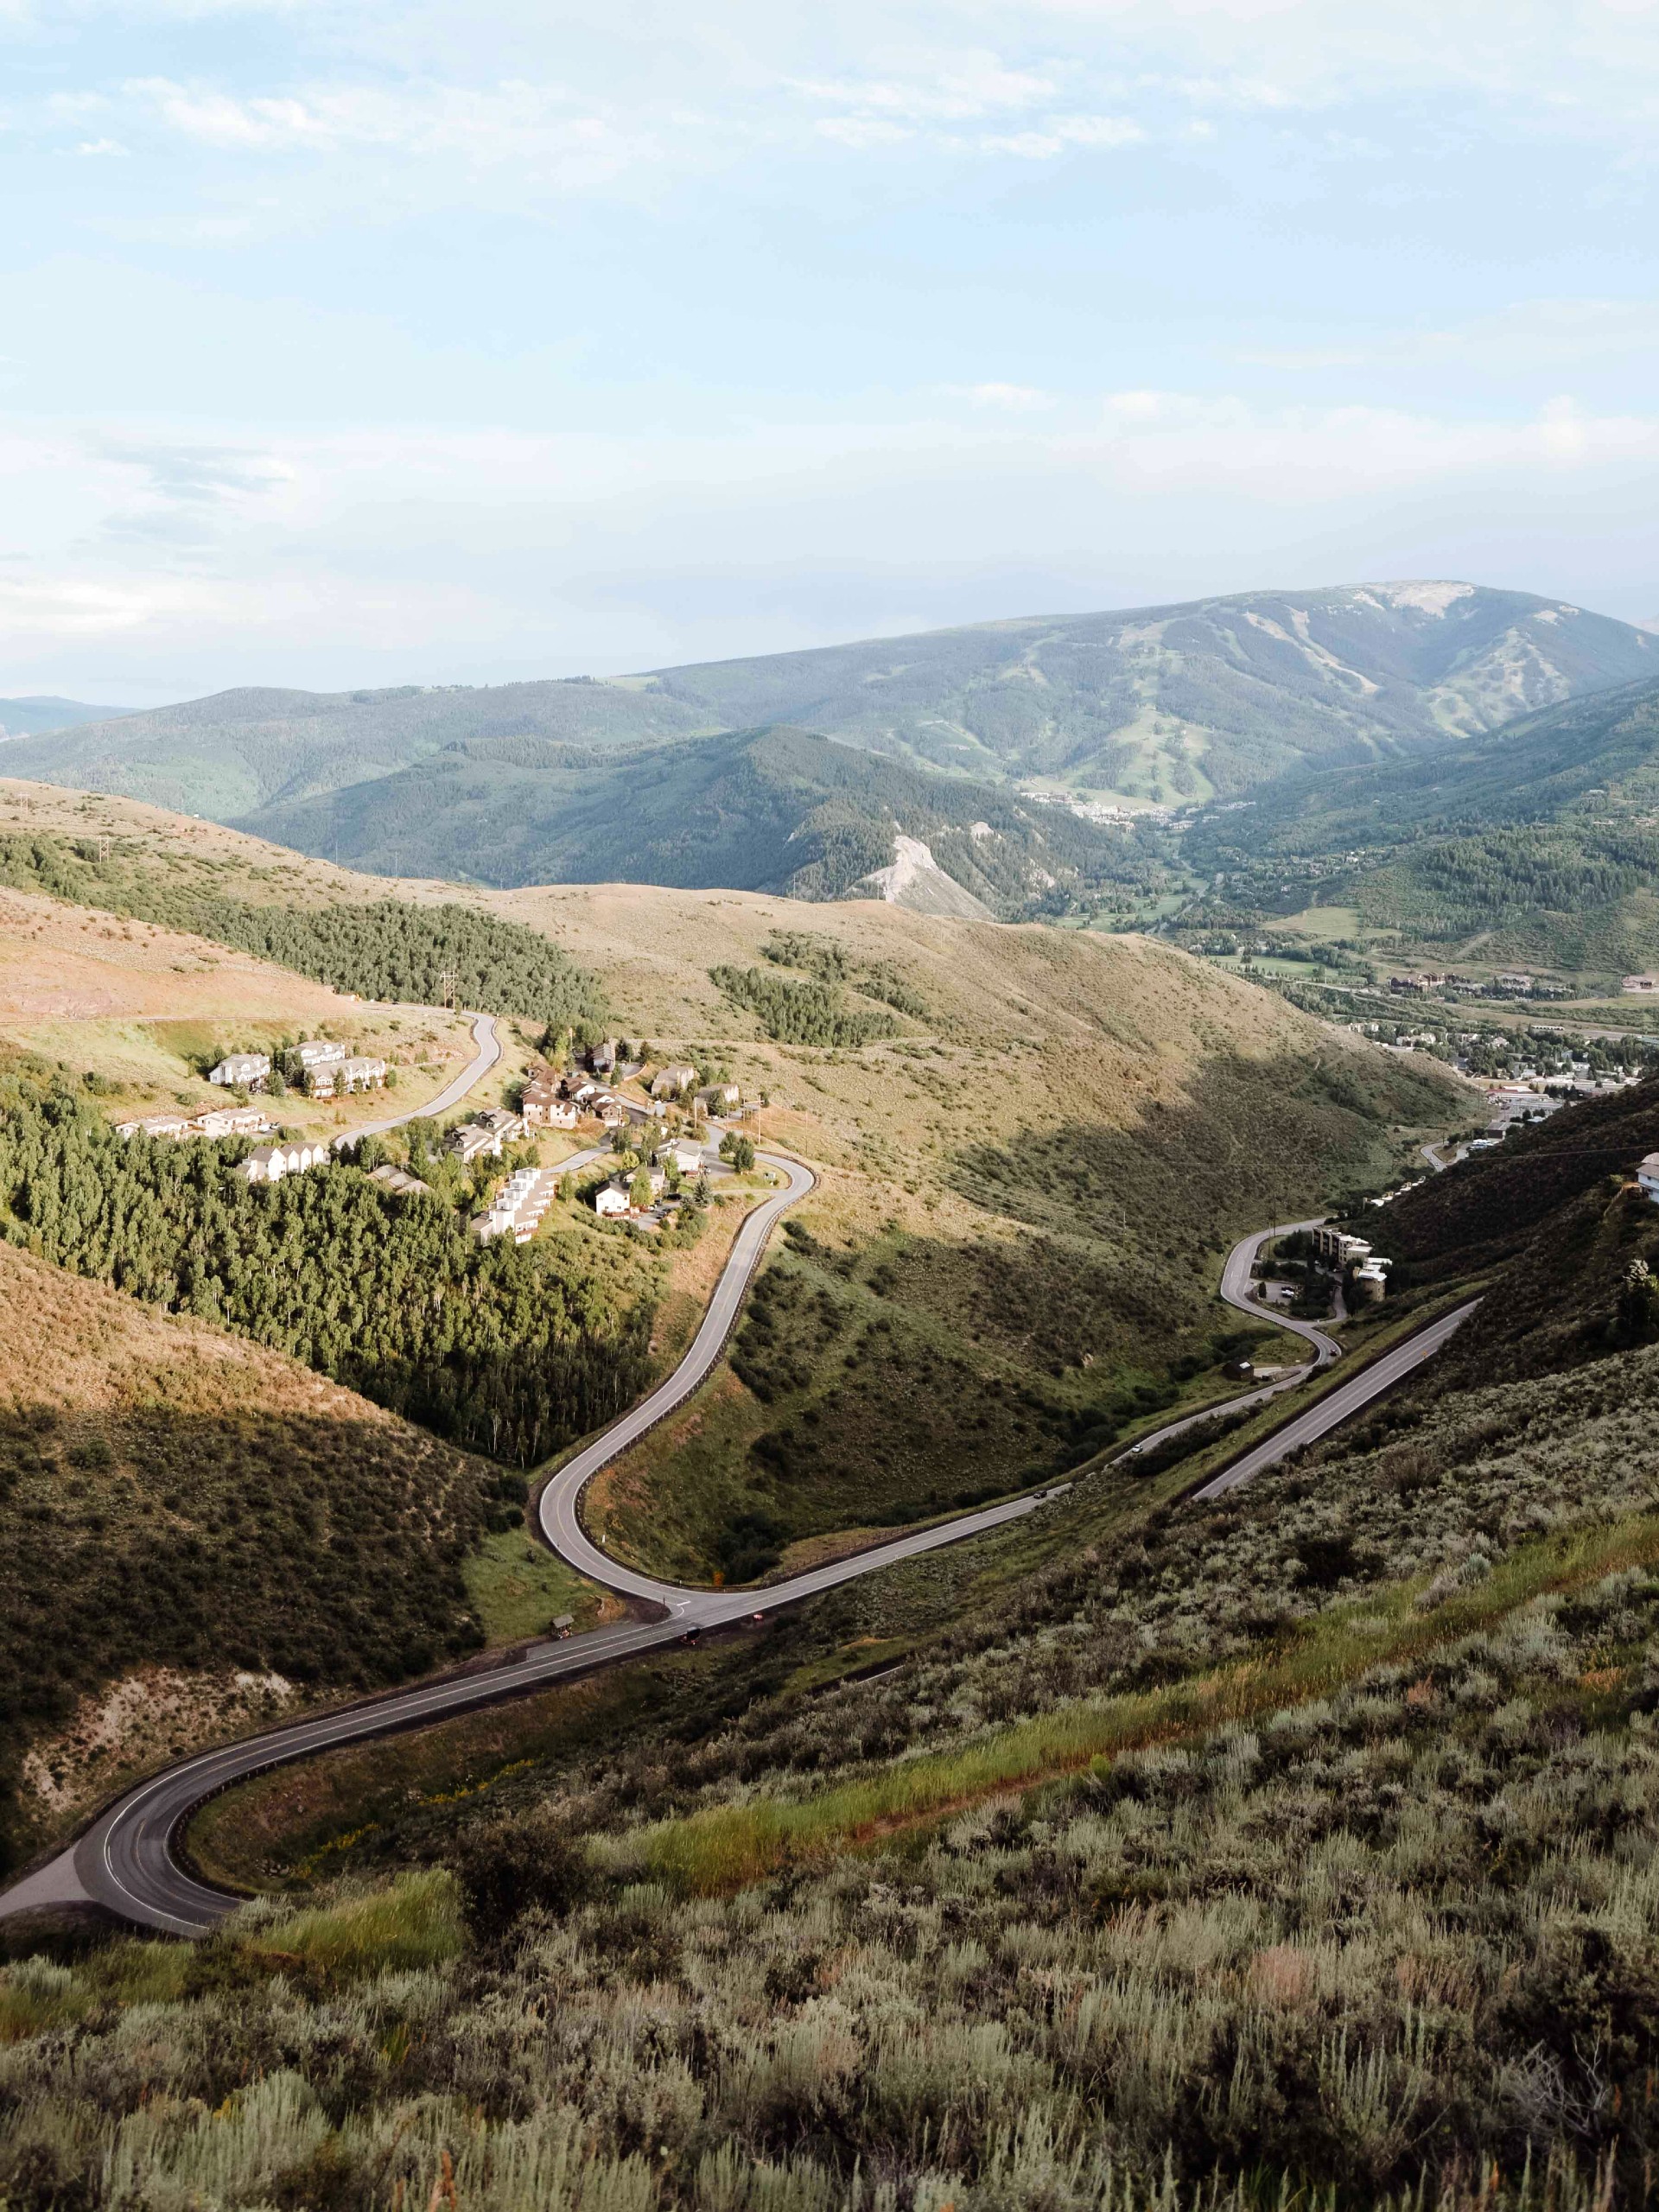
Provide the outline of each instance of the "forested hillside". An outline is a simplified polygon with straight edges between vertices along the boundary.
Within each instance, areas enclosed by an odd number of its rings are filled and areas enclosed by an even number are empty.
[[[481,1639],[461,1580],[460,1561],[504,1505],[501,1468],[469,1458],[286,1358],[194,1319],[178,1319],[0,1243],[0,1527],[7,1602],[0,1607],[0,1861],[5,1865],[95,1802],[133,1764],[283,1710],[295,1697],[387,1683],[474,1648]],[[111,1711],[99,1717],[106,1686],[125,1681]]]
[[[396,1198],[346,1161],[270,1185],[251,1186],[235,1169],[243,1145],[190,1145],[118,1136],[82,1094],[20,1072],[0,1087],[0,1229],[49,1262],[111,1283],[143,1302],[214,1321],[286,1353],[441,1434],[517,1465],[531,1465],[622,1409],[645,1382],[653,1287],[650,1268],[620,1243],[596,1251],[578,1236],[479,1244],[435,1198]]]
[[[330,695],[276,690],[238,691],[9,747],[10,772],[131,796],[227,822],[397,772],[457,743],[529,739],[594,749],[648,747],[689,736],[787,722],[929,769],[985,780],[1053,779],[1075,787],[1170,803],[1236,796],[1287,772],[1408,751],[1446,733],[1478,734],[1529,709],[1659,672],[1659,641],[1633,626],[1527,594],[1434,581],[1253,594],[1125,611],[1030,618],[607,680],[386,690]]]
[[[1022,804],[998,788],[929,774],[801,730],[776,727],[692,741],[615,759],[531,739],[467,741],[405,771],[323,798],[267,809],[246,819],[251,832],[310,853],[334,854],[381,873],[470,877],[490,885],[618,881],[775,891],[797,899],[823,900],[859,895],[861,881],[893,861],[896,831],[927,843],[944,871],[999,913],[1016,916],[1092,880],[1110,862],[1117,836],[1056,808]]]
[[[540,934],[459,904],[419,905],[391,898],[334,906],[267,905],[217,893],[200,874],[187,875],[144,840],[35,834],[0,835],[0,882],[194,933],[272,961],[365,999],[459,1006],[520,1014],[545,1027],[598,1031],[607,1010],[595,980]]]
[[[1224,882],[1213,895],[1223,905],[1285,912],[1284,863],[1296,863],[1292,882],[1308,902],[1353,907],[1363,928],[1402,931],[1412,941],[1452,946],[1480,935],[1490,959],[1613,975],[1652,965],[1659,951],[1659,686],[1649,681],[1523,717],[1484,737],[1399,761],[1291,782],[1242,811],[1200,819],[1184,841],[1182,859],[1192,871]]]

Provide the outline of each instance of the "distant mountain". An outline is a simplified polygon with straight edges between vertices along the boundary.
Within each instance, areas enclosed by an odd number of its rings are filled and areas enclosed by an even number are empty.
[[[125,717],[131,711],[48,696],[0,698],[0,741],[12,741],[88,723],[102,723]]]
[[[1225,821],[1227,835],[1265,849],[1312,851],[1354,843],[1394,843],[1435,832],[1555,820],[1586,809],[1603,823],[1652,815],[1659,804],[1659,671],[1649,680],[1573,700],[1516,718],[1478,739],[1443,744],[1415,757],[1285,781]]]
[[[1290,772],[1402,755],[1452,735],[1477,735],[1521,713],[1659,673],[1659,637],[1554,600],[1460,583],[1417,582],[1300,592],[1262,592],[1118,613],[1027,619],[617,678],[334,694],[245,690],[36,741],[7,759],[12,773],[114,791],[226,821],[395,772],[461,741],[525,737],[615,751],[729,730],[790,723],[923,768],[987,782],[1049,780],[1076,791],[1163,803],[1235,798]]]
[[[623,880],[687,888],[769,890],[803,899],[886,898],[925,912],[963,916],[1028,913],[1052,894],[1096,880],[1109,863],[1120,837],[1060,808],[1022,802],[1006,789],[944,778],[785,726],[688,741],[619,757],[530,738],[499,738],[461,743],[396,774],[251,814],[239,826],[279,842],[390,874],[464,878],[505,887],[536,882]]]
[[[1183,859],[1202,879],[1224,879],[1218,904],[1274,912],[1275,890],[1292,891],[1307,903],[1353,907],[1369,927],[1402,930],[1416,940],[1456,946],[1483,939],[1484,957],[1609,977],[1659,963],[1659,677],[1521,717],[1485,736],[1416,758],[1279,785],[1249,806],[1202,817],[1185,838]],[[1324,863],[1325,880],[1310,890],[1306,865]],[[1288,882],[1279,882],[1286,862],[1296,862]]]
[[[533,736],[597,746],[633,747],[710,727],[683,705],[616,683],[598,683],[584,678],[477,689],[407,687],[328,695],[276,689],[239,689],[28,744],[5,753],[7,773],[74,787],[106,791],[221,821],[393,772],[463,739]]]

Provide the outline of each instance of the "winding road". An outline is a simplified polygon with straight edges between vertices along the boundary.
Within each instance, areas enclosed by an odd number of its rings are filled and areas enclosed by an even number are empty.
[[[1119,1456],[1126,1459],[1138,1456],[1203,1423],[1264,1404],[1285,1391],[1294,1389],[1343,1356],[1344,1347],[1332,1336],[1313,1323],[1288,1315],[1250,1295],[1254,1269],[1266,1244],[1276,1238],[1321,1226],[1321,1217],[1274,1225],[1238,1241],[1230,1251],[1224,1267],[1218,1294],[1224,1301],[1258,1321],[1266,1321],[1312,1344],[1315,1353],[1312,1361],[1289,1370],[1257,1389],[1222,1400],[1148,1433]]]
[[[1039,1511],[1065,1484],[1007,1501],[899,1537],[757,1591],[702,1591],[668,1585],[611,1560],[584,1534],[576,1510],[583,1484],[689,1397],[716,1363],[776,1221],[816,1186],[812,1172],[786,1156],[763,1152],[758,1160],[783,1182],[744,1218],[696,1339],[669,1378],[554,1471],[537,1502],[538,1529],[553,1548],[592,1580],[662,1609],[664,1618],[618,1624],[563,1640],[537,1642],[480,1665],[198,1753],[140,1783],[105,1809],[73,1845],[0,1895],[0,1917],[47,1908],[93,1904],[141,1926],[185,1937],[206,1935],[242,1901],[196,1879],[179,1861],[175,1841],[190,1814],[207,1797],[267,1769],[399,1730],[428,1725],[675,1643],[690,1630],[715,1627],[786,1605],[848,1581]],[[1198,1495],[1216,1496],[1334,1427],[1439,1348],[1471,1306],[1384,1357],[1227,1470]],[[1313,1325],[1274,1313],[1274,1322],[1314,1344],[1314,1360],[1229,1408],[1262,1402],[1338,1358],[1342,1347]],[[1247,1298],[1251,1269],[1264,1242],[1285,1230],[1278,1227],[1243,1240],[1228,1256],[1221,1287],[1227,1302],[1259,1318],[1264,1309]],[[479,1058],[424,1114],[455,1103],[500,1056],[491,1017],[474,1018]],[[1141,1440],[1140,1449],[1212,1414],[1214,1408]]]
[[[503,1050],[493,1014],[480,1013],[471,1015],[475,1057],[460,1074],[435,1097],[401,1114],[345,1130],[333,1141],[336,1150],[353,1147],[364,1137],[385,1133],[419,1117],[437,1117],[461,1103],[501,1059]]]

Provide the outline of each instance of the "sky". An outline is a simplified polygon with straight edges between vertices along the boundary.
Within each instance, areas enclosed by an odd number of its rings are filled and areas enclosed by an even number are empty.
[[[991,619],[1382,578],[1460,577],[1562,596],[1635,620],[1659,615],[1659,313],[1652,199],[1659,138],[1659,6],[1655,0],[1097,0],[570,4],[570,0],[0,0],[0,697],[43,692],[140,707],[251,683],[322,689],[613,672]]]

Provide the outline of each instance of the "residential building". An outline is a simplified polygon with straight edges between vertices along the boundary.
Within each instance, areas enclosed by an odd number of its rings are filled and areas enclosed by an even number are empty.
[[[1525,994],[1534,989],[1535,979],[1532,975],[1511,971],[1498,973],[1494,979],[1496,986],[1502,990]]]
[[[595,1195],[595,1211],[603,1217],[616,1217],[632,1212],[632,1187],[637,1173],[644,1172],[649,1182],[653,1203],[662,1197],[666,1187],[666,1176],[659,1167],[620,1174],[601,1188]]]
[[[271,1062],[267,1055],[249,1052],[226,1055],[209,1073],[207,1079],[216,1085],[258,1088],[270,1074]]]
[[[589,1055],[589,1064],[596,1076],[609,1076],[614,1071],[618,1059],[618,1046],[616,1039],[607,1039],[594,1047]]]
[[[215,1139],[231,1135],[264,1135],[275,1126],[270,1115],[258,1108],[231,1106],[216,1109],[208,1109],[193,1116],[187,1133],[206,1138]]]
[[[524,1117],[504,1106],[482,1110],[474,1116],[476,1123],[499,1133],[504,1143],[521,1141],[527,1131]]]
[[[697,1071],[690,1064],[668,1064],[659,1070],[651,1084],[651,1092],[653,1098],[678,1098],[696,1086]]]
[[[384,1086],[388,1069],[385,1059],[354,1055],[334,1062],[319,1064],[309,1071],[308,1089],[313,1098],[322,1099]]]
[[[520,1111],[527,1127],[574,1128],[579,1117],[576,1104],[565,1095],[565,1085],[545,1067],[534,1070],[524,1084],[520,1101]]]
[[[429,1185],[420,1179],[393,1165],[385,1164],[369,1171],[369,1178],[391,1193],[400,1196],[432,1195]]]
[[[1387,1286],[1387,1271],[1391,1263],[1388,1260],[1373,1258],[1353,1270],[1351,1281],[1353,1294],[1362,1302],[1378,1302],[1385,1297]]]
[[[1628,975],[1622,979],[1621,988],[1624,994],[1649,995],[1659,995],[1659,976],[1652,974]]]
[[[712,1116],[735,1110],[741,1104],[741,1090],[736,1084],[728,1083],[707,1086],[696,1093],[696,1103]]]
[[[152,1138],[180,1140],[196,1133],[188,1119],[181,1114],[156,1114],[116,1124],[116,1133],[124,1140],[141,1133]]]
[[[484,1242],[508,1234],[519,1244],[531,1239],[557,1191],[558,1170],[528,1166],[514,1172],[492,1201],[491,1206],[472,1221],[473,1233]]]
[[[242,1165],[239,1172],[251,1183],[274,1183],[289,1175],[327,1164],[331,1155],[327,1144],[307,1141],[264,1146],[256,1149]]]
[[[671,1141],[658,1151],[656,1162],[665,1168],[671,1165],[682,1177],[694,1177],[703,1171],[706,1162],[702,1147],[691,1139],[677,1139]]]
[[[308,1075],[313,1069],[346,1059],[349,1049],[346,1043],[326,1039],[309,1039],[302,1041],[290,1049],[288,1058]]]
[[[504,1142],[500,1133],[479,1122],[456,1126],[449,1131],[446,1140],[447,1147],[467,1166],[483,1156],[499,1158]]]
[[[1319,1226],[1310,1231],[1310,1241],[1315,1254],[1340,1268],[1369,1260],[1372,1249],[1370,1243],[1330,1226]]]
[[[1649,1199],[1659,1205],[1659,1151],[1647,1154],[1638,1165],[1637,1179],[1639,1186]]]

